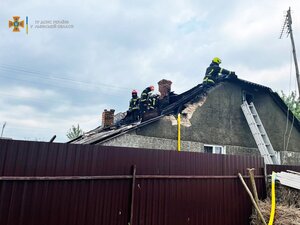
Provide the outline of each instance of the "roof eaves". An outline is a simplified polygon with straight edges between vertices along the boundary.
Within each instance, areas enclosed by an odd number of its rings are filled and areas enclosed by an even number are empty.
[[[300,131],[300,122],[294,114],[290,111],[288,107],[279,95],[270,88],[269,87],[258,84],[248,81],[241,79],[236,79],[234,80],[228,80],[231,82],[235,82],[246,85],[259,88],[267,92],[271,96],[274,101],[284,113],[288,115],[289,120],[294,123],[295,127]]]
[[[129,132],[133,131],[137,129],[145,126],[157,121],[161,118],[165,116],[163,115],[161,115],[154,118],[150,119],[146,121],[129,128],[130,129],[125,129],[120,132],[116,133],[113,135],[107,136],[97,140],[89,144],[101,144],[119,136],[123,135]]]
[[[287,115],[288,115],[289,120],[293,123],[294,123],[294,125],[300,132],[300,121],[298,119],[288,107],[282,99],[278,94],[279,93],[273,92],[271,89],[270,94],[271,96],[275,102],[283,112]]]

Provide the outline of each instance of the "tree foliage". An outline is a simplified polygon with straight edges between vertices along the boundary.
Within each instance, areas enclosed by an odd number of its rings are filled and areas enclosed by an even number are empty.
[[[69,139],[70,140],[72,140],[78,137],[83,134],[83,132],[81,128],[80,129],[79,124],[77,124],[77,126],[72,125],[72,129],[71,127],[66,135]]]
[[[282,92],[281,90],[281,94],[280,96],[283,100],[285,103],[293,113],[298,119],[299,121],[300,119],[300,101],[297,99],[296,92],[293,92],[289,95],[284,94],[283,90]]]

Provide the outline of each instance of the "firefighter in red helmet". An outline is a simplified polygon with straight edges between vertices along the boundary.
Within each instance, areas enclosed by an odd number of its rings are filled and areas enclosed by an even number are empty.
[[[143,91],[141,95],[140,104],[140,113],[141,115],[145,113],[147,110],[148,112],[150,102],[149,99],[150,101],[151,92],[154,91],[154,86],[150,86],[143,90]]]
[[[131,121],[134,122],[139,120],[139,115],[140,109],[139,104],[140,106],[140,97],[139,99],[138,94],[136,90],[133,90],[132,93],[132,97],[129,104],[129,109],[127,113],[130,115],[127,115],[131,117]]]

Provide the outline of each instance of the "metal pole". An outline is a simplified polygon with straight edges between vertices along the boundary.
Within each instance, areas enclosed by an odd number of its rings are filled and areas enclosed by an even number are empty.
[[[54,135],[50,140],[49,142],[51,143],[56,139],[56,135]]]
[[[295,45],[293,36],[292,27],[292,20],[290,8],[289,9],[287,12],[288,18],[288,30],[290,35],[292,46],[293,56],[295,65],[296,75],[296,76],[298,87],[299,99],[300,97],[300,78],[298,65],[297,60]]]
[[[0,176],[0,181],[67,181],[88,180],[116,180],[129,179],[133,179],[133,175],[116,175],[112,176],[43,176]],[[199,175],[135,175],[135,179],[236,179],[239,177],[235,175],[218,176],[218,175],[214,176],[208,175],[210,176],[203,175],[197,176]],[[254,177],[256,178],[263,179],[266,177],[262,175],[255,175]],[[249,176],[243,176],[243,178],[248,179],[251,177]]]
[[[133,225],[133,219],[134,203],[134,198],[135,188],[136,172],[136,165],[134,165],[133,168],[132,184],[131,197],[131,201],[130,216],[130,221],[128,225]]]
[[[179,112],[177,120],[178,130],[178,137],[177,150],[180,151],[181,151],[181,119],[180,114]]]
[[[6,123],[5,121],[2,128],[1,137],[3,136],[4,129],[6,125]]]

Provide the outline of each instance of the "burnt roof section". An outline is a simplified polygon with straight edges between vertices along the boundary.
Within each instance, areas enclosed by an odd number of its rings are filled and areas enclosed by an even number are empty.
[[[173,95],[171,99],[169,104],[161,109],[161,113],[160,115],[143,122],[137,122],[120,126],[114,126],[107,128],[103,128],[100,126],[94,129],[75,139],[68,142],[68,143],[81,144],[100,144],[107,141],[144,126],[146,126],[157,121],[163,117],[171,114],[176,115],[184,109],[186,104],[202,97],[206,94],[202,84],[199,84],[189,90],[178,95]],[[246,89],[255,89],[263,91],[270,95],[274,101],[286,115],[288,110],[289,111],[288,115],[290,120],[293,121],[294,119],[294,125],[300,132],[300,123],[299,121],[288,108],[287,106],[278,94],[268,87],[240,79],[235,79],[229,78],[221,82],[228,82],[236,84]]]

